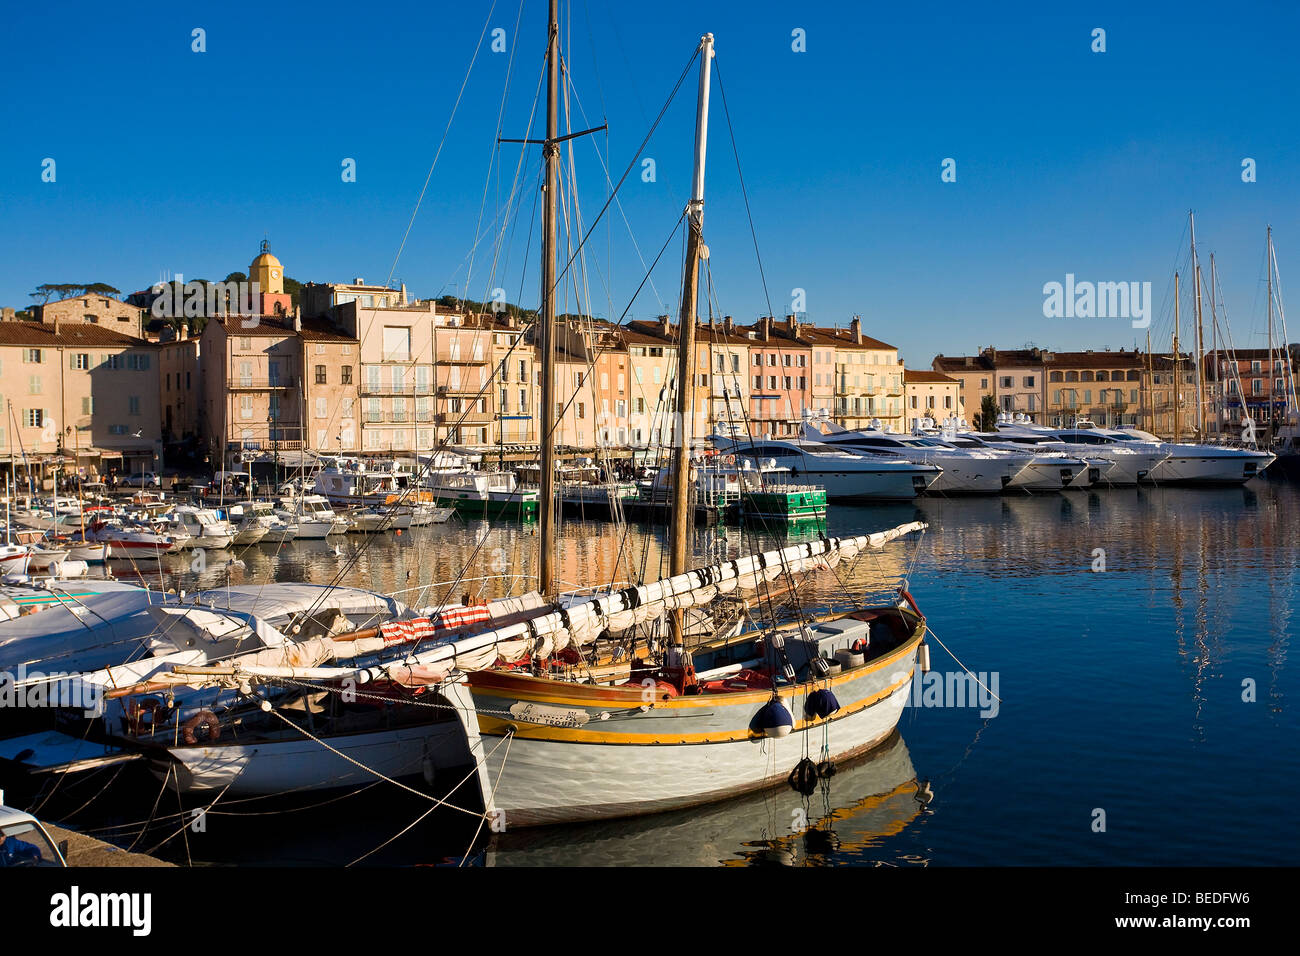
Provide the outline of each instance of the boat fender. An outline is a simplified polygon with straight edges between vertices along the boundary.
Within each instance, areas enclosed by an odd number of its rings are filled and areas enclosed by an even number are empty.
[[[828,778],[835,775],[837,769],[834,763],[829,760],[824,760],[817,765],[817,773],[820,778]]]
[[[922,643],[919,649],[919,662],[922,674],[929,673],[931,668],[930,655],[930,650],[928,644]]]
[[[809,757],[803,757],[788,776],[788,784],[795,790],[804,795],[810,795],[816,790],[818,777],[816,764]]]
[[[793,718],[780,699],[775,697],[757,711],[751,722],[750,727],[751,731],[770,738],[780,738],[789,735],[793,728]]]
[[[832,691],[827,688],[820,688],[811,692],[805,700],[804,710],[810,718],[819,719],[828,718],[840,709],[838,701]]]
[[[193,745],[199,743],[197,730],[200,725],[207,727],[207,742],[214,742],[220,737],[220,724],[215,714],[209,710],[201,710],[182,724],[181,730],[183,739],[186,744]]]

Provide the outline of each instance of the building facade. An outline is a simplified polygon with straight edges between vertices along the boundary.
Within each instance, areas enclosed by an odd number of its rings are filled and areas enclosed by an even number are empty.
[[[935,425],[941,427],[946,419],[961,414],[960,394],[961,386],[959,381],[942,373],[929,370],[919,370],[905,369],[904,376],[906,423],[908,430],[914,430],[923,419],[931,419]]]
[[[78,319],[70,322],[0,321],[0,394],[4,400],[0,454],[12,467],[32,475],[38,465],[47,468],[56,465],[88,477],[116,472],[118,476],[156,470],[163,466],[161,428],[158,349],[142,339]]]

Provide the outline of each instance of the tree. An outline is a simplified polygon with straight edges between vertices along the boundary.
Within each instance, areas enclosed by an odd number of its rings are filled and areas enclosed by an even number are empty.
[[[977,418],[977,431],[990,432],[996,429],[998,413],[996,401],[992,395],[985,395],[982,399],[979,414]]]
[[[58,300],[85,294],[121,296],[120,290],[106,283],[95,282],[93,283],[47,283],[37,286],[35,292],[28,295],[42,305],[47,304],[51,298]]]

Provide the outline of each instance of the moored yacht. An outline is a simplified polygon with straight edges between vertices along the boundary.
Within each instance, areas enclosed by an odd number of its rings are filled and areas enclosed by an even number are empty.
[[[1167,451],[1137,443],[1125,442],[1097,432],[1081,432],[1073,430],[1058,430],[1045,427],[1007,421],[997,423],[998,436],[1009,442],[1018,442],[1024,438],[1046,438],[1063,443],[1058,448],[1067,454],[1082,457],[1089,461],[1096,459],[1109,463],[1099,474],[1099,483],[1111,486],[1132,486],[1149,479],[1155,468],[1170,455]],[[1078,439],[1076,435],[1086,435],[1086,439]]]
[[[177,508],[162,519],[165,526],[170,530],[184,531],[189,537],[181,545],[186,548],[201,548],[218,550],[230,547],[234,540],[235,534],[229,523],[220,517],[213,510],[184,505]]]
[[[1219,445],[1163,442],[1154,435],[1134,429],[1100,429],[1087,423],[1078,423],[1075,428],[1060,433],[1065,440],[1092,443],[1099,436],[1137,448],[1149,449],[1168,454],[1147,476],[1147,480],[1160,484],[1217,485],[1241,484],[1262,474],[1277,458],[1270,452]]]
[[[803,438],[857,454],[879,455],[883,454],[922,465],[937,466],[943,470],[936,480],[927,486],[926,492],[932,494],[998,494],[1024,466],[1021,462],[1009,460],[992,450],[956,448],[937,438],[888,433],[875,428],[852,431],[832,422],[822,421],[817,423],[807,422],[803,425]]]
[[[923,492],[939,478],[942,470],[938,465],[916,463],[894,455],[870,452],[858,453],[816,441],[734,438],[714,434],[710,440],[721,455],[735,455],[737,460],[753,462],[756,466],[771,458],[778,467],[787,468],[791,481],[802,480],[824,487],[828,499],[849,500],[909,500]]]

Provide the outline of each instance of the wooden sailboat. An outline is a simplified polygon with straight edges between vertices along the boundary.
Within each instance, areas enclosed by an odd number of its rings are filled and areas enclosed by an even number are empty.
[[[254,655],[212,665],[174,667],[170,681],[244,689],[260,683],[311,682],[322,689],[436,685],[454,708],[463,687],[473,707],[462,710],[468,752],[475,754],[486,807],[507,827],[630,816],[696,805],[780,784],[813,782],[836,761],[868,752],[892,734],[906,703],[926,629],[924,618],[905,588],[888,603],[819,619],[772,620],[747,632],[687,647],[690,628],[681,618],[724,596],[760,603],[768,582],[825,569],[926,526],[916,522],[871,535],[810,541],[694,568],[687,503],[693,393],[690,383],[702,238],[703,185],[713,36],[702,36],[693,186],[688,213],[688,253],[683,285],[674,458],[674,518],[669,576],[640,585],[608,588],[562,598],[555,589],[555,341],[555,249],[558,136],[556,116],[559,68],[557,2],[551,0],[548,40],[548,102],[540,344],[546,432],[541,443],[539,600],[438,635],[432,622],[404,621],[333,637],[300,656],[276,660]],[[666,618],[672,624],[668,646],[636,642],[625,672],[598,682],[590,653],[600,640]]]

